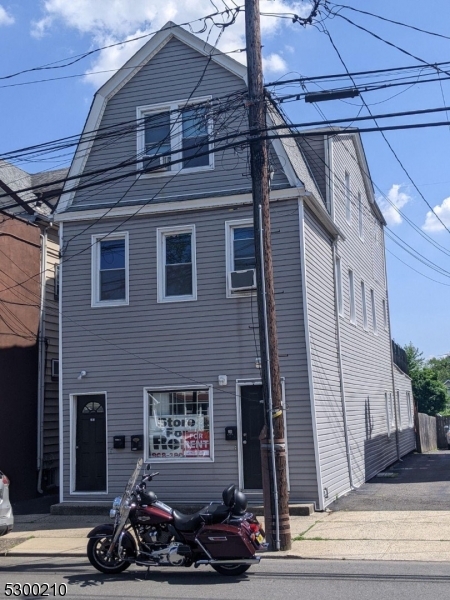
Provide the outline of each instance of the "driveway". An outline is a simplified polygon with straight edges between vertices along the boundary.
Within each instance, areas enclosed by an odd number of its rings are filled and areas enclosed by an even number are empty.
[[[432,453],[424,454],[411,453],[404,458],[357,489],[329,505],[329,509],[333,511],[450,511],[450,450],[440,450]]]

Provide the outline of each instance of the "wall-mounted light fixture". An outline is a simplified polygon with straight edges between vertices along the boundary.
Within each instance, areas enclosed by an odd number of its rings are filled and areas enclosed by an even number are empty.
[[[77,378],[79,380],[83,379],[87,375],[87,371],[85,370],[81,370]]]

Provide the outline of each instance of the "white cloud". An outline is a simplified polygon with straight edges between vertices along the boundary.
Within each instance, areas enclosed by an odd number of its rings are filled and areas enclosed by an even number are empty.
[[[265,73],[275,73],[273,74],[281,73],[285,73],[288,69],[287,63],[285,61],[279,54],[273,53],[268,56],[263,58],[263,69]]]
[[[3,25],[12,25],[15,21],[14,17],[8,13],[2,5],[0,5],[0,26]]]
[[[387,199],[383,197],[378,197],[378,203],[385,219],[389,226],[399,225],[404,221],[397,209],[401,210],[412,198],[406,193],[401,191],[402,184],[393,184],[387,195]]]
[[[436,218],[435,213],[448,228],[450,228],[450,197],[444,199],[441,204],[434,207],[434,213],[431,211],[427,211],[425,222],[422,227],[424,231],[432,233],[437,232],[444,231],[445,229],[444,225]]]
[[[43,14],[41,19],[33,23],[32,35],[40,37],[51,31],[52,27],[60,23],[81,33],[91,35],[93,46],[99,47],[135,37],[158,30],[169,20],[182,24],[205,16],[214,12],[214,8],[210,0],[138,0],[70,0],[44,0],[43,5]],[[111,73],[97,76],[91,75],[95,71],[119,68],[148,38],[100,51],[90,68],[88,80],[99,85],[109,78]],[[243,11],[232,26],[226,29],[221,37],[218,47],[225,52],[245,47],[245,21]],[[280,13],[292,12],[302,16],[308,16],[310,7],[308,3],[288,0],[261,0],[261,12]],[[301,30],[298,24],[294,25],[289,20],[266,16],[262,16],[261,21],[262,34],[264,39],[274,36],[287,27],[293,28],[300,34]],[[267,64],[274,73],[288,67],[278,55],[269,55]],[[208,41],[214,44],[219,33],[218,27],[213,29]],[[194,32],[203,28],[203,21],[192,24]],[[245,52],[232,55],[238,60],[245,61]],[[220,11],[225,9],[224,1],[217,0],[216,5]],[[206,40],[208,31],[198,35]],[[226,17],[217,16],[217,22]]]

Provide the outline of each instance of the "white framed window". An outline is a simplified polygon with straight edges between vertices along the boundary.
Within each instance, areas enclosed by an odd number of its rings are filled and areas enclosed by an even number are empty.
[[[377,334],[377,321],[376,310],[375,297],[375,293],[373,289],[370,290],[371,305],[372,319],[372,324],[373,332],[376,336]]]
[[[406,394],[406,400],[408,416],[408,423],[410,427],[413,425],[413,413],[411,399],[411,395],[409,391],[407,391]]]
[[[394,403],[394,399],[392,393],[389,393],[389,398],[390,418],[390,427],[391,431],[395,429],[395,414],[394,412],[395,408]]]
[[[382,299],[382,303],[383,319],[384,328],[387,332],[388,328],[387,308],[387,307],[385,299]]]
[[[402,430],[402,423],[401,412],[400,393],[398,389],[396,392],[397,407],[398,413],[397,412],[398,425],[398,429],[401,430]]]
[[[365,284],[363,280],[361,280],[361,294],[362,306],[363,322],[363,326],[366,331],[368,328],[367,308],[366,295]]]
[[[351,198],[350,179],[350,175],[347,171],[345,174],[345,209],[346,219],[350,225],[351,222]]]
[[[146,461],[157,462],[210,462],[214,460],[212,411],[213,391],[212,386],[192,386],[184,387],[144,388],[145,422],[144,428],[145,448],[144,457]]]
[[[59,359],[53,359],[55,358],[51,359],[51,379],[55,381],[59,379]]]
[[[91,237],[92,252],[91,269],[92,273],[91,282],[92,293],[91,302],[92,307],[129,305],[129,253],[128,232],[116,232],[111,234],[98,234]]]
[[[54,300],[57,301],[59,300],[60,290],[60,264],[55,264],[54,267]]]
[[[256,286],[256,263],[253,219],[240,219],[242,220],[229,221],[225,223],[226,255],[226,297],[233,297],[237,295],[247,295],[253,293]]]
[[[356,324],[356,315],[355,300],[354,277],[353,271],[349,269],[348,273],[349,295],[349,301],[350,321],[352,324]]]
[[[364,238],[364,230],[363,209],[363,204],[362,200],[361,193],[358,193],[358,222],[359,236],[362,241]]]
[[[188,100],[183,100],[162,104],[137,107],[137,151],[142,160],[138,164],[138,169],[148,170],[142,177],[151,177],[165,175],[172,175],[177,172],[191,172],[214,169],[214,160],[212,139],[213,121],[211,115],[210,104],[211,96]]]
[[[195,225],[157,228],[157,252],[158,274],[157,280],[158,296],[158,302],[167,302],[190,301],[197,299],[196,252]]]
[[[385,407],[386,413],[387,431],[388,437],[390,437],[391,431],[391,420],[390,405],[387,392],[385,392]]]
[[[338,312],[339,316],[343,316],[343,302],[342,279],[342,272],[341,261],[340,257],[336,257],[335,265],[336,287],[337,304]]]

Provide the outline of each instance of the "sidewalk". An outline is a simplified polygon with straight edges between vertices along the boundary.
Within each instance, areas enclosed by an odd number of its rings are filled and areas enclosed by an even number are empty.
[[[450,561],[450,511],[363,511],[351,512],[340,511],[315,514],[309,517],[291,517],[291,532],[294,540],[291,551],[265,554],[269,557],[285,557],[307,559],[337,559],[425,561]],[[18,515],[13,533],[0,539],[0,550],[3,541],[10,543],[21,541],[6,553],[10,556],[34,557],[39,556],[86,556],[87,533],[95,526],[105,521],[103,516]]]

